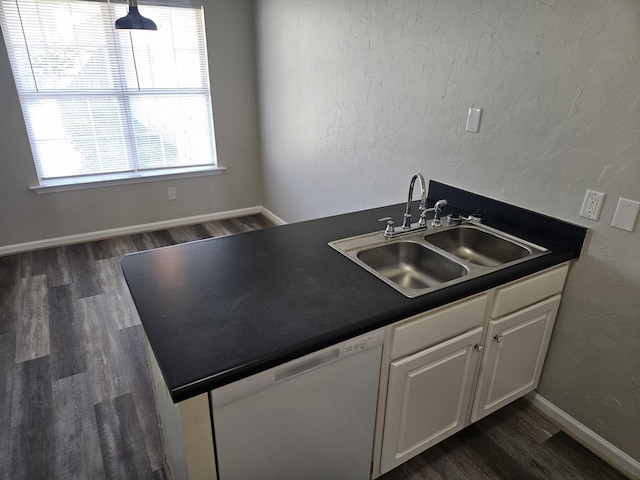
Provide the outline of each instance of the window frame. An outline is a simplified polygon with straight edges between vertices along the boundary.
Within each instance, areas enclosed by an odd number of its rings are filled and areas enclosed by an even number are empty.
[[[182,88],[178,87],[141,89],[121,88],[104,91],[87,91],[82,89],[66,90],[64,88],[30,91],[26,88],[20,89],[13,65],[12,52],[8,51],[17,92],[21,103],[25,125],[29,139],[33,163],[39,183],[28,188],[37,193],[44,193],[165,180],[170,179],[221,174],[227,169],[219,165],[215,133],[206,36],[203,7],[190,5],[180,6],[157,4],[153,6],[168,8],[188,8],[200,10],[202,33],[202,41],[197,43],[203,48],[204,64],[200,63],[200,68],[206,83],[202,88]],[[63,97],[78,98],[96,95],[110,97],[125,104],[125,116],[114,124],[120,125],[122,132],[121,138],[129,152],[137,150],[135,137],[132,133],[132,123],[136,121],[129,106],[132,98],[139,96],[155,96],[168,98],[172,95],[193,94],[204,97],[210,118],[209,138],[211,155],[207,155],[210,163],[198,163],[191,165],[158,166],[145,169],[143,164],[144,158],[137,153],[131,156],[131,170],[92,173],[87,175],[78,174],[56,177],[45,177],[37,158],[34,143],[43,139],[32,137],[32,128],[25,109],[27,102],[32,98],[44,99],[48,97],[58,99]],[[114,53],[117,57],[117,70],[112,76],[119,84],[127,73],[124,66],[122,45],[128,44],[114,37]],[[119,5],[110,4],[106,13],[114,18],[108,19],[109,25],[113,25],[113,19],[117,17]],[[6,50],[14,47],[4,32]],[[105,26],[104,34],[109,35],[111,31]],[[28,46],[24,37],[24,45],[28,55]],[[101,14],[104,24],[107,19]],[[114,32],[114,36],[124,32]]]

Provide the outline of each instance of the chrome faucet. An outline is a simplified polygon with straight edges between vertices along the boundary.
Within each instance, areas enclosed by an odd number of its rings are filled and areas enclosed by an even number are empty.
[[[436,202],[433,209],[434,213],[434,217],[431,223],[432,227],[440,227],[441,223],[440,218],[442,214],[442,207],[446,206],[448,204],[447,200],[443,199],[441,199]]]
[[[441,227],[440,218],[442,214],[442,207],[448,205],[447,200],[443,199],[437,201],[433,208],[426,208],[427,198],[426,184],[422,174],[416,173],[412,178],[410,183],[408,197],[402,225],[401,231],[396,231],[394,227],[394,223],[391,217],[383,217],[378,219],[379,222],[387,222],[385,230],[383,234],[385,238],[393,238],[400,235],[408,233],[413,230],[427,229],[429,225],[433,227]],[[421,213],[417,223],[412,225],[412,216],[411,212],[413,196],[413,192],[416,180],[419,180],[421,189],[421,199],[419,209]],[[427,220],[427,213],[434,212],[433,220],[429,224]]]
[[[421,202],[419,208],[422,211],[426,210],[426,187],[424,177],[419,172],[412,177],[410,184],[406,209],[404,214],[402,228],[405,229],[411,229],[411,208],[413,193],[414,186],[416,179],[419,179],[421,188]],[[419,225],[425,225],[426,222],[422,214],[419,221]]]

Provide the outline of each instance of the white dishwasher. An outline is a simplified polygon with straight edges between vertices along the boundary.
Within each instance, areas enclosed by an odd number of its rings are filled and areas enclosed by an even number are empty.
[[[370,477],[383,337],[384,330],[380,329],[316,352],[212,391],[211,396],[216,456],[219,480],[246,480],[250,479],[273,480],[368,480]]]

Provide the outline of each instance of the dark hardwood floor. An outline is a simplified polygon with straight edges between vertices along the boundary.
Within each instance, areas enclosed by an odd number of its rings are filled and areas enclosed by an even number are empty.
[[[161,445],[141,325],[120,269],[120,258],[127,253],[200,239],[237,233],[272,226],[262,215],[244,217],[8,256],[0,257],[0,480],[99,479],[164,479],[161,469]]]
[[[0,257],[0,480],[98,479],[161,479],[161,447],[141,325],[120,270],[120,258],[127,253],[205,238],[237,233],[271,226],[270,222],[261,216],[249,216],[38,251]],[[624,477],[582,448],[531,409],[525,401],[519,401],[472,426],[384,476],[384,480],[415,479],[620,479]]]
[[[463,430],[383,476],[380,480],[443,480],[450,479],[487,480],[492,479],[515,480],[620,480],[627,478],[569,437],[537,412],[525,399],[520,399]]]

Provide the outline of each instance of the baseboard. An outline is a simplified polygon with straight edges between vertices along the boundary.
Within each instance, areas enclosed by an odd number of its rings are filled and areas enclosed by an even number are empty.
[[[36,250],[105,239],[120,236],[165,229],[230,218],[258,214],[262,214],[274,223],[281,225],[287,223],[262,206],[255,206],[246,208],[208,214],[186,217],[162,221],[116,228],[52,238],[4,246],[0,246],[0,256]]]
[[[261,207],[261,213],[271,221],[277,225],[284,225],[288,223],[282,219],[269,210],[263,207]]]
[[[556,424],[568,435],[613,467],[631,479],[640,480],[640,463],[582,424],[552,403],[534,391],[529,394],[525,397],[533,407]]]

